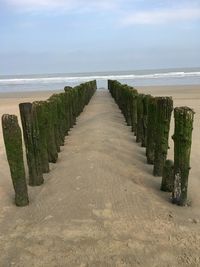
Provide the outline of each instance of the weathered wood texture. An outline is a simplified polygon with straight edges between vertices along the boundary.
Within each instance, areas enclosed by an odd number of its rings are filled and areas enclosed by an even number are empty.
[[[34,186],[38,186],[42,184],[44,180],[43,181],[42,169],[41,158],[40,149],[40,145],[39,132],[36,113],[32,108],[32,104],[30,103],[23,103],[19,104],[21,119],[22,123],[24,140],[26,148],[27,161],[28,165],[29,173],[29,185]]]
[[[174,179],[174,162],[171,160],[167,160],[166,159],[165,164],[163,168],[162,180],[161,185],[161,191],[171,192],[173,191]]]
[[[187,204],[187,197],[188,179],[190,167],[190,155],[191,151],[192,135],[194,115],[194,111],[187,107],[178,107],[174,109],[175,124],[175,128],[173,137],[174,143],[174,186],[172,196],[172,202],[179,205],[183,206]]]
[[[50,169],[49,168],[48,151],[47,144],[48,118],[48,112],[46,106],[46,102],[44,101],[34,101],[32,105],[33,110],[35,110],[38,123],[39,132],[40,146],[40,152],[41,162],[42,172],[44,173],[48,173]]]
[[[143,128],[142,132],[142,136],[141,145],[142,147],[146,147],[147,145],[147,131],[148,115],[148,109],[149,103],[151,96],[152,95],[144,95],[143,100],[143,108],[142,125]]]
[[[155,140],[156,132],[157,113],[157,106],[155,97],[150,97],[148,105],[148,109],[147,126],[147,140],[146,149],[147,163],[150,164],[154,164],[155,145],[156,138]]]
[[[155,137],[156,139],[155,146],[154,163],[154,167],[153,172],[154,176],[162,176],[163,168],[167,157],[167,153],[169,146],[168,147],[168,142],[170,126],[171,115],[173,108],[173,101],[171,97],[156,97],[157,107],[157,114],[156,133]]]
[[[138,143],[142,143],[143,135],[144,135],[143,130],[144,132],[143,123],[143,117],[144,113],[143,98],[146,96],[143,94],[138,94],[137,103],[137,123],[136,138],[136,142]]]
[[[28,194],[25,173],[23,155],[21,130],[18,124],[17,116],[13,115],[4,114],[2,117],[2,124],[3,134],[6,152],[9,165],[10,169],[11,176],[14,188],[15,194],[15,204],[18,206],[25,206],[29,204]]]

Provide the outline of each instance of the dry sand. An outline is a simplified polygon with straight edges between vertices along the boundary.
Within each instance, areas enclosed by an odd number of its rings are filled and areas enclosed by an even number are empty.
[[[194,127],[191,161],[191,171],[189,181],[189,198],[192,202],[191,207],[179,207],[170,203],[170,194],[159,191],[161,178],[152,176],[152,166],[146,165],[145,151],[135,142],[135,138],[127,126],[121,113],[107,91],[98,91],[78,119],[77,124],[66,139],[57,163],[51,165],[51,172],[45,176],[45,183],[41,187],[33,188],[29,187],[30,203],[29,207],[17,208],[13,203],[13,191],[1,133],[0,140],[0,237],[0,266],[37,267],[122,267],[142,266],[146,267],[200,266],[200,166],[199,162],[200,154],[200,86],[179,87],[148,87],[140,88],[140,92],[149,92],[155,95],[173,95],[175,106],[188,105],[196,111]],[[0,114],[7,113],[18,114],[18,103],[28,101],[47,98],[51,93],[35,93],[2,95],[0,99]],[[173,159],[173,144],[170,137],[171,148],[168,156]]]

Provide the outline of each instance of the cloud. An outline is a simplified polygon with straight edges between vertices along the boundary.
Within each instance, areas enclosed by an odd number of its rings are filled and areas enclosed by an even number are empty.
[[[88,11],[93,10],[104,10],[111,9],[115,8],[120,0],[100,0],[102,1],[94,0],[3,0],[6,4],[19,10],[27,12],[30,11],[55,11],[53,10],[67,11],[76,10],[76,9]]]
[[[122,24],[126,25],[141,24],[153,24],[172,23],[178,21],[185,21],[196,20],[200,19],[200,9],[199,7],[193,8],[188,8],[184,7],[186,8],[170,8],[172,9],[167,8],[163,9],[157,9],[145,11],[137,11],[127,15],[122,20]]]
[[[0,0],[15,10],[22,12],[28,12],[45,13],[56,14],[72,12],[84,13],[91,12],[109,11],[111,17],[115,17],[122,25],[147,24],[153,24],[172,23],[178,21],[190,21],[200,19],[200,7],[199,0],[159,0],[161,1],[153,0],[149,0],[147,3],[143,0]]]

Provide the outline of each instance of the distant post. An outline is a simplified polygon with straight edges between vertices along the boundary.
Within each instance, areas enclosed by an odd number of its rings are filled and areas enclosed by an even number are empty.
[[[194,115],[194,111],[188,107],[178,107],[174,109],[175,125],[175,131],[173,136],[174,144],[174,188],[172,194],[172,202],[181,206],[186,205],[187,201],[187,195],[188,179],[190,167],[190,156],[192,139],[192,135]]]
[[[22,141],[21,130],[18,124],[17,116],[13,115],[4,114],[2,117],[2,124],[3,134],[6,152],[9,165],[13,184],[15,193],[15,204],[18,206],[25,206],[29,204],[29,203],[25,173],[23,157]]]

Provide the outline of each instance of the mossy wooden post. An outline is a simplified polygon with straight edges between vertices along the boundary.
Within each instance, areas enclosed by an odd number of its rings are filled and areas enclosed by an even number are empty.
[[[138,96],[137,90],[132,90],[131,95],[131,107],[130,105],[131,113],[131,126],[132,126],[131,128],[132,132],[136,133],[137,121],[137,94]]]
[[[22,140],[21,130],[18,124],[17,116],[13,115],[4,114],[2,117],[2,124],[3,134],[6,152],[9,165],[13,184],[15,193],[15,204],[18,206],[25,206],[29,204],[28,194],[26,181],[23,157]]]
[[[143,109],[142,124],[143,128],[142,132],[142,136],[141,145],[142,147],[146,147],[147,143],[147,131],[148,115],[148,107],[149,101],[151,97],[151,95],[144,95],[143,100]]]
[[[183,206],[187,204],[187,195],[188,179],[190,167],[190,156],[192,139],[192,135],[194,115],[194,111],[188,107],[178,107],[174,109],[175,125],[175,129],[173,137],[174,143],[174,188],[172,194],[172,202],[179,205]]]
[[[59,128],[61,139],[61,145],[64,145],[65,136],[67,132],[67,115],[65,107],[65,93],[61,93],[57,95],[58,101],[58,112],[59,124]]]
[[[71,90],[72,92],[73,88],[70,89],[69,87],[67,90],[64,91],[67,93],[68,102],[69,118],[69,122],[70,128],[72,128],[74,123],[73,113],[72,106],[72,95]]]
[[[57,152],[60,152],[60,146],[63,145],[64,145],[64,140],[60,131],[61,125],[60,117],[61,115],[61,102],[58,94],[54,94],[48,99],[51,109],[51,116],[53,129],[55,142],[56,146]]]
[[[34,101],[32,105],[33,110],[35,110],[37,118],[38,125],[39,131],[40,148],[40,152],[42,171],[44,173],[48,173],[49,171],[49,164],[48,155],[47,142],[48,118],[47,120],[48,114],[45,105],[46,105],[45,101]]]
[[[166,160],[163,169],[162,179],[161,186],[160,190],[163,191],[168,192],[172,192],[173,188],[174,180],[174,162],[171,160]]]
[[[66,135],[70,134],[69,133],[70,127],[70,112],[69,101],[69,97],[67,92],[65,90],[64,97],[65,104],[66,116]]]
[[[147,139],[146,150],[147,162],[148,164],[152,164],[154,163],[155,145],[156,128],[157,114],[157,106],[155,97],[150,97],[148,105],[148,109],[147,126]]]
[[[46,102],[46,107],[48,114],[48,119],[47,136],[47,145],[49,162],[54,163],[56,163],[58,158],[58,146],[56,142],[55,130],[54,119],[55,119],[54,115],[55,111],[54,108],[55,106],[52,101],[48,99]]]
[[[32,104],[30,103],[20,103],[19,106],[21,118],[22,123],[24,140],[26,148],[27,161],[28,165],[29,173],[29,185],[34,186],[38,186],[42,184],[44,182],[42,173],[41,160],[40,150],[39,139],[39,133],[35,111],[32,110]]]
[[[125,102],[125,116],[127,124],[127,126],[131,126],[132,125],[131,116],[131,87],[127,86],[124,86]]]
[[[154,176],[162,176],[163,168],[166,160],[168,148],[168,142],[170,126],[171,115],[173,108],[173,101],[171,97],[156,97],[157,105],[157,114],[156,133],[156,137],[155,135],[156,140],[155,145],[154,166],[153,172]]]
[[[142,142],[143,130],[143,102],[144,94],[138,94],[137,101],[137,125],[136,138],[136,142],[138,143]]]

